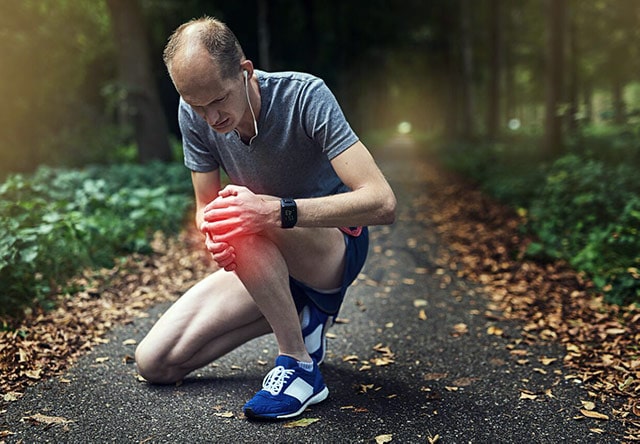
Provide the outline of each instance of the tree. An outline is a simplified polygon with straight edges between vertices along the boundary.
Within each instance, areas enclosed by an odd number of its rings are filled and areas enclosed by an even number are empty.
[[[270,36],[268,20],[268,12],[269,8],[267,0],[258,0],[258,35],[259,57],[261,69],[268,71],[271,69],[270,56]]]
[[[546,97],[545,134],[542,151],[545,156],[551,158],[556,156],[562,149],[562,117],[560,112],[562,101],[564,62],[564,42],[566,6],[566,0],[547,0],[547,21],[548,25],[547,42],[548,55],[545,68],[546,74]]]
[[[138,147],[138,157],[140,162],[147,162],[156,159],[166,161],[171,160],[171,152],[168,135],[168,127],[154,80],[148,40],[145,30],[143,15],[138,1],[132,0],[107,0],[111,18],[113,35],[116,43],[118,72],[120,81],[126,93],[125,103],[126,117],[132,122],[135,132],[135,137]]]
[[[462,82],[461,86],[462,98],[462,136],[466,139],[470,139],[474,137],[475,133],[474,117],[475,113],[474,92],[474,62],[471,30],[472,24],[471,9],[471,4],[469,0],[460,0],[459,10],[460,18],[460,39],[462,63]]]
[[[502,73],[502,24],[501,16],[502,14],[502,0],[490,0],[491,8],[489,30],[490,34],[489,87],[489,91],[488,98],[489,102],[487,114],[487,135],[490,140],[495,140],[499,134],[500,108],[500,81]]]

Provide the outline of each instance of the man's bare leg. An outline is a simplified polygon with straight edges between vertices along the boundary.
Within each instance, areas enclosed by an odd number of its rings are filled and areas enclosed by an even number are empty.
[[[289,291],[288,275],[317,288],[334,288],[340,285],[344,263],[344,240],[338,229],[295,229],[276,231],[269,237],[256,236],[237,246],[239,274],[217,271],[194,286],[163,315],[136,350],[136,359],[140,373],[151,382],[170,383],[179,380],[192,371],[205,365],[246,342],[272,331],[261,310],[266,310],[273,324],[278,328],[277,338],[281,352],[303,360],[310,360],[302,341],[298,317]],[[259,308],[247,287],[254,291],[255,299],[260,301]]]

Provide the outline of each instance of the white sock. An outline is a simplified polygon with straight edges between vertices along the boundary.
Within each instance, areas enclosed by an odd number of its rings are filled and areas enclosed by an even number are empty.
[[[313,361],[311,362],[306,362],[298,361],[297,363],[299,367],[309,372],[312,372],[313,370],[314,365]]]

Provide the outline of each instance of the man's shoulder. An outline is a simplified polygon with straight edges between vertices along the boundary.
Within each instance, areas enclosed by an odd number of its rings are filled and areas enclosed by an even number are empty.
[[[287,87],[296,88],[303,87],[307,85],[322,84],[324,83],[322,79],[312,74],[303,72],[293,71],[265,72],[257,70],[258,77],[265,86],[280,87]]]

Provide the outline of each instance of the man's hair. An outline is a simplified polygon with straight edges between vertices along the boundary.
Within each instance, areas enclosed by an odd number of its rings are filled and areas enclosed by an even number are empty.
[[[193,19],[177,28],[170,37],[163,53],[163,60],[170,72],[173,60],[176,55],[186,44],[193,43],[191,33],[186,33],[187,29],[195,26],[194,32],[195,42],[202,44],[207,50],[218,67],[221,76],[225,79],[230,78],[238,73],[240,69],[240,64],[245,57],[243,50],[236,37],[226,24],[212,17],[205,16],[198,19]]]

